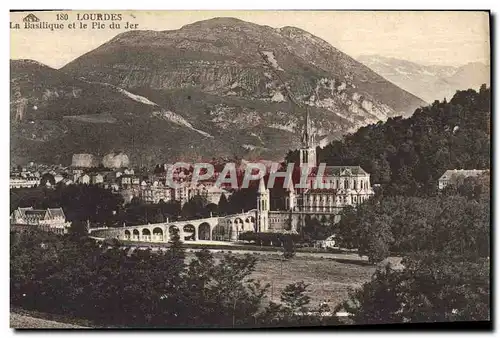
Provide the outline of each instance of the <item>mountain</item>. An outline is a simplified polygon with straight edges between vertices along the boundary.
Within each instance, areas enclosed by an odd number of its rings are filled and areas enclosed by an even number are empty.
[[[367,124],[399,115],[407,116],[424,103],[421,99],[403,90],[321,39],[295,27],[273,28],[230,18],[216,18],[191,24],[174,31],[132,31],[120,34],[101,46],[81,56],[57,71],[29,60],[11,61],[11,104],[12,132],[16,141],[12,149],[15,156],[37,160],[69,162],[73,153],[104,154],[115,151],[124,151],[133,162],[155,163],[180,159],[197,160],[215,157],[231,157],[279,159],[290,149],[299,145],[305,107],[309,108],[321,145]],[[301,106],[292,105],[286,87]]]
[[[359,57],[358,60],[391,82],[431,103],[435,100],[441,100],[444,98],[451,99],[457,90],[471,89],[478,89],[483,84],[490,85],[490,67],[480,62],[469,63],[460,67],[432,65],[424,65],[404,60],[376,55],[365,55]]]

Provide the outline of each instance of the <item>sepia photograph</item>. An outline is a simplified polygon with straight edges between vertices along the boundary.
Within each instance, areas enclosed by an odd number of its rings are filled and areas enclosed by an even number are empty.
[[[319,328],[339,330],[379,329],[426,330],[432,329],[492,330],[491,199],[491,13],[487,10],[442,11],[268,10],[18,10],[9,12],[10,58],[9,172],[10,232],[10,328],[18,329],[254,329]]]

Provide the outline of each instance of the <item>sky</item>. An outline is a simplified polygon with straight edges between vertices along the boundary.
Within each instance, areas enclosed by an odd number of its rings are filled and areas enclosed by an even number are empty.
[[[406,11],[378,12],[366,11],[199,11],[67,11],[65,12],[35,12],[36,16],[42,21],[53,24],[65,23],[64,29],[59,30],[37,29],[23,29],[23,18],[29,13],[11,13],[10,55],[11,59],[33,59],[55,68],[60,68],[72,60],[104,43],[125,30],[125,21],[137,25],[137,29],[146,30],[171,30],[178,29],[187,24],[215,17],[233,17],[258,24],[274,27],[294,26],[305,30],[325,40],[338,49],[354,58],[372,54],[403,59],[423,64],[434,64],[459,66],[472,62],[481,62],[489,64],[489,18],[487,12],[420,11],[416,12]],[[86,13],[122,13],[121,29],[80,29],[78,25],[89,21],[78,20],[77,13],[81,16]],[[68,20],[57,21],[57,13],[68,14]],[[74,22],[77,28],[71,29],[66,26]],[[11,29],[17,22],[22,29]],[[106,21],[106,26],[112,22]]]

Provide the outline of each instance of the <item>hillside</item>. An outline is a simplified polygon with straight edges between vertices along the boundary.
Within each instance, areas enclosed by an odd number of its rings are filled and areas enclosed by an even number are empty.
[[[491,90],[483,86],[479,92],[471,90],[457,92],[449,102],[437,102],[432,105],[418,109],[412,117],[406,119],[398,117],[390,119],[384,123],[374,124],[361,128],[356,132],[345,137],[343,141],[335,141],[322,149],[318,149],[318,160],[329,165],[359,165],[371,174],[371,184],[381,184],[385,194],[424,195],[436,191],[438,178],[448,169],[490,169],[491,114],[490,103]],[[297,152],[290,152],[287,156],[288,161],[294,161],[298,156]]]
[[[230,18],[217,18],[194,23],[173,31],[133,31],[120,34],[106,43],[74,60],[58,71],[39,65],[37,71],[26,61],[13,61],[11,79],[13,84],[11,116],[18,116],[21,110],[22,119],[13,119],[12,132],[16,141],[12,151],[18,156],[38,160],[68,162],[72,153],[79,152],[104,154],[111,151],[123,151],[130,155],[132,163],[155,163],[179,159],[196,160],[217,157],[231,157],[281,159],[288,149],[298,147],[304,112],[291,103],[281,79],[301,104],[309,106],[319,142],[324,144],[364,125],[400,115],[408,116],[425,102],[394,85],[371,70],[317,37],[297,28],[287,27],[276,29]]]
[[[376,55],[365,55],[359,57],[358,60],[391,82],[431,103],[435,100],[441,100],[444,98],[451,99],[457,90],[462,90],[470,88],[479,89],[480,85],[484,83],[490,85],[490,67],[480,62],[469,63],[460,67],[432,65],[424,65],[404,60]]]

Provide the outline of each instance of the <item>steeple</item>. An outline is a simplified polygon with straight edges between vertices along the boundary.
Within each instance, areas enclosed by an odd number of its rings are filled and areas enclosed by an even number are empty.
[[[310,118],[309,111],[306,106],[305,111],[306,109],[304,128],[302,136],[302,146],[299,151],[300,155],[300,165],[306,165],[309,167],[316,167],[316,148],[315,144],[313,131],[312,131]]]
[[[306,107],[306,113],[304,127],[302,140],[302,144],[303,148],[309,148],[314,146],[313,134],[311,128],[310,116],[309,111]]]
[[[265,184],[263,178],[261,178],[259,184],[258,192],[259,194],[263,194],[266,193],[266,189]]]

